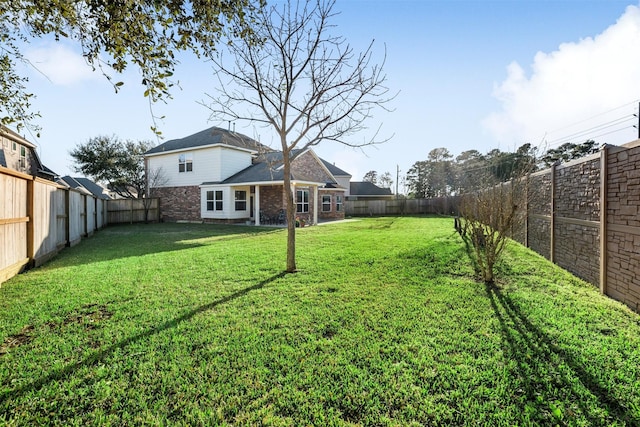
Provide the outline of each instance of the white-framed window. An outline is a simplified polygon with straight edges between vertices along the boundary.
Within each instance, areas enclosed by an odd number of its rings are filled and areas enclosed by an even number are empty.
[[[17,143],[14,141],[12,141],[12,150],[13,152],[17,151]]]
[[[331,210],[331,195],[323,195],[322,198],[322,211],[325,212],[330,212]]]
[[[309,212],[309,189],[300,189],[296,191],[296,213],[305,213]]]
[[[246,211],[247,209],[247,192],[244,190],[236,190],[235,193],[235,210],[238,211]]]
[[[206,191],[206,199],[207,211],[223,211],[223,191],[219,190],[213,191]]]
[[[343,196],[341,195],[336,195],[336,211],[340,212],[343,208]]]
[[[26,169],[26,147],[21,145],[20,146],[19,166],[22,169]]]
[[[180,173],[185,172],[189,172],[193,171],[193,157],[192,153],[183,153],[179,155],[178,164],[178,168]]]

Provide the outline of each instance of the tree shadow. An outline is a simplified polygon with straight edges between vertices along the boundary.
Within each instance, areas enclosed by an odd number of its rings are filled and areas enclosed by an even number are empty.
[[[526,406],[530,408],[535,422],[546,423],[571,422],[571,416],[583,417],[593,425],[604,425],[614,420],[629,425],[639,425],[640,417],[625,407],[608,391],[606,386],[584,368],[582,360],[570,351],[561,347],[553,342],[548,335],[530,321],[522,310],[508,295],[495,285],[486,284],[486,292],[501,329],[506,346],[506,354],[515,364],[516,374],[523,385],[522,390]],[[556,405],[557,401],[578,406],[579,414],[575,414],[572,410],[567,410],[563,413]],[[585,401],[589,393],[594,397],[598,406],[604,413],[596,414],[592,403]],[[561,398],[552,392],[559,390]]]
[[[174,328],[180,324],[190,320],[195,316],[201,313],[209,311],[219,306],[244,296],[249,293],[260,289],[272,282],[285,276],[287,272],[281,272],[266,279],[252,286],[240,290],[234,293],[198,307],[178,317],[138,334],[124,339],[107,347],[93,353],[82,360],[59,369],[30,383],[12,390],[7,391],[0,396],[0,403],[10,398],[14,399],[28,393],[36,391],[46,385],[56,381],[61,380],[73,374],[78,370],[85,367],[89,367],[104,361],[107,357],[119,349],[123,349],[139,341],[167,330]]]

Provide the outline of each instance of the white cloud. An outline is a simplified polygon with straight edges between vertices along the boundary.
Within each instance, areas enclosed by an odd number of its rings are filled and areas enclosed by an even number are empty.
[[[78,53],[66,46],[58,43],[48,43],[43,46],[28,50],[25,56],[37,70],[37,74],[46,76],[52,82],[57,85],[68,86],[82,81],[95,79],[99,78],[99,72],[93,72],[92,68],[88,65],[82,55]]]
[[[551,146],[561,144],[560,138],[570,137],[579,142],[610,132],[607,136],[596,138],[599,142],[611,142],[617,138],[619,142],[627,142],[635,137],[631,115],[636,107],[636,102],[640,95],[638,84],[640,80],[640,56],[637,51],[640,44],[640,7],[630,5],[617,22],[595,37],[588,37],[577,42],[561,44],[556,51],[549,53],[537,52],[531,67],[531,76],[527,77],[525,70],[517,63],[511,63],[507,68],[507,78],[495,87],[493,95],[502,105],[502,111],[493,113],[484,119],[483,125],[499,142],[510,145],[528,142],[536,144],[546,140]],[[625,121],[609,127],[598,127],[626,116],[632,121]],[[629,131],[611,132],[626,125]],[[579,131],[596,128],[584,134]]]

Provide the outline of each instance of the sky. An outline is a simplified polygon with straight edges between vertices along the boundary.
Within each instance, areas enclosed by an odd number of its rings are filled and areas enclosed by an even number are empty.
[[[352,174],[355,182],[370,170],[402,177],[416,161],[425,160],[432,149],[445,146],[454,156],[471,149],[485,153],[493,149],[513,151],[526,142],[545,150],[566,142],[581,143],[588,139],[610,144],[622,144],[638,139],[638,106],[640,99],[640,2],[607,0],[503,0],[447,1],[425,0],[336,0],[333,33],[342,35],[357,53],[365,49],[373,41],[374,62],[383,61],[388,88],[398,96],[388,105],[393,111],[375,110],[365,124],[369,129],[352,137],[354,142],[366,140],[380,127],[379,139],[389,139],[383,144],[355,149],[335,143],[322,143],[314,149],[319,156]],[[117,94],[104,77],[86,65],[77,46],[67,41],[35,40],[24,51],[33,65],[22,70],[29,77],[28,90],[37,96],[32,105],[43,116],[35,121],[41,128],[40,137],[23,130],[24,136],[38,146],[42,162],[58,174],[78,176],[68,151],[96,136],[113,135],[126,140],[150,140],[159,143],[193,134],[212,126],[228,127],[228,122],[217,122],[205,105],[216,84],[210,63],[184,54],[175,75],[182,89],[173,91],[173,99],[150,107],[137,71],[132,69],[113,79],[126,83]],[[276,139],[270,129],[235,123],[235,130],[268,144]],[[153,115],[163,118],[156,121],[164,139],[157,139],[151,128]]]

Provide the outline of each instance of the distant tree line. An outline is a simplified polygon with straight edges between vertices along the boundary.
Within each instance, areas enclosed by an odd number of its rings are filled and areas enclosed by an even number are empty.
[[[481,188],[485,188],[498,182],[505,182],[528,173],[548,167],[557,162],[567,162],[597,152],[599,148],[593,140],[588,140],[580,144],[566,143],[556,148],[548,150],[542,154],[538,153],[538,149],[527,143],[522,145],[514,152],[508,152],[495,149],[483,154],[477,150],[466,150],[454,158],[448,149],[443,147],[433,149],[427,154],[427,159],[415,162],[407,172],[405,178],[406,189],[408,197],[415,198],[422,198],[443,197],[453,195],[458,195]]]

